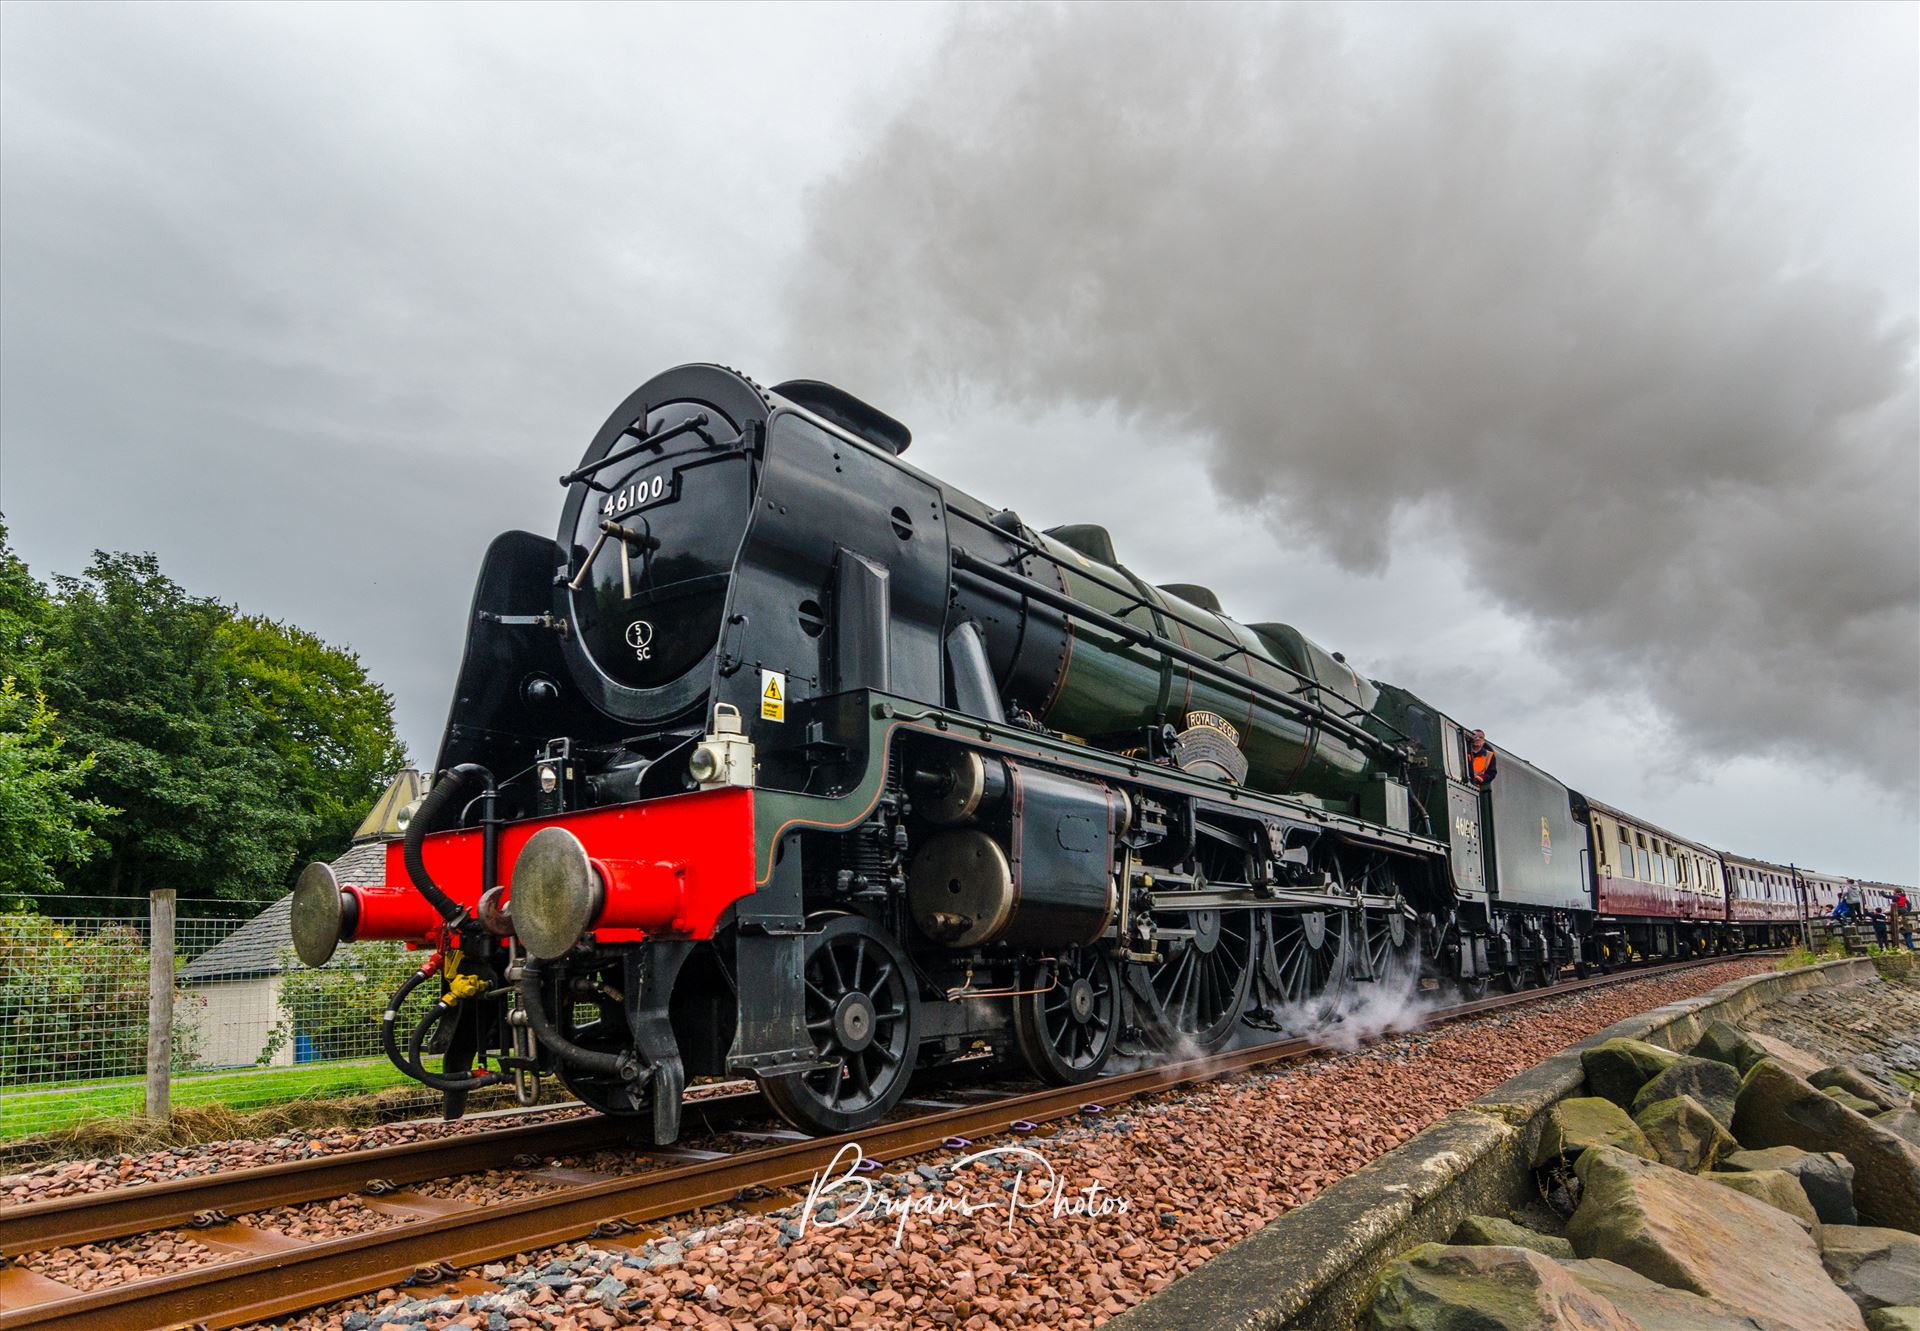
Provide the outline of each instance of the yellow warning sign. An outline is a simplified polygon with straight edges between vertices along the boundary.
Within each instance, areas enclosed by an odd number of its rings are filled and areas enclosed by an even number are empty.
[[[784,674],[762,669],[761,674],[760,713],[761,719],[784,723],[784,709],[786,690]]]

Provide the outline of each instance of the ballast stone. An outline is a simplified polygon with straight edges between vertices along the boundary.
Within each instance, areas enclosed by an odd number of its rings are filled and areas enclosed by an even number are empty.
[[[1691,1097],[1723,1125],[1731,1125],[1741,1081],[1740,1074],[1724,1063],[1682,1055],[1640,1088],[1631,1106],[1636,1114],[1651,1104],[1681,1096]]]
[[[1837,1152],[1811,1153],[1789,1145],[1759,1150],[1736,1150],[1723,1157],[1718,1168],[1727,1171],[1780,1170],[1793,1175],[1797,1179],[1820,1221],[1829,1225],[1856,1225],[1858,1218],[1852,1195],[1853,1165]]]
[[[1737,1103],[1733,1133],[1748,1148],[1795,1146],[1808,1151],[1838,1150],[1854,1167],[1853,1196],[1859,1218],[1869,1223],[1920,1233],[1920,1149],[1879,1124],[1849,1110],[1769,1058],[1754,1065],[1743,1084]]]
[[[1715,1168],[1720,1158],[1739,1149],[1739,1144],[1729,1131],[1704,1107],[1689,1094],[1649,1103],[1636,1113],[1634,1120],[1662,1163],[1689,1173]]]
[[[1576,1168],[1584,1186],[1582,1200],[1566,1232],[1582,1258],[1601,1258],[1620,1264],[1653,1281],[1721,1301],[1765,1331],[1861,1331],[1862,1323],[1853,1302],[1827,1279],[1812,1237],[1793,1217],[1714,1182],[1604,1146],[1582,1154]]]
[[[1866,1313],[1865,1318],[1868,1331],[1920,1331],[1920,1305],[1878,1309]]]
[[[1821,1259],[1830,1277],[1863,1310],[1920,1305],[1920,1237],[1895,1229],[1835,1225],[1826,1228],[1819,1239]]]
[[[1576,1157],[1589,1148],[1599,1146],[1614,1147],[1651,1160],[1654,1156],[1653,1149],[1640,1128],[1616,1102],[1595,1096],[1574,1098],[1557,1102],[1547,1113],[1531,1161],[1534,1168],[1546,1167],[1563,1158]]]
[[[1556,1261],[1528,1248],[1489,1246],[1454,1247],[1431,1243],[1420,1245],[1387,1264],[1375,1285],[1370,1316],[1374,1331],[1590,1331],[1642,1331],[1603,1296],[1590,1291]]]

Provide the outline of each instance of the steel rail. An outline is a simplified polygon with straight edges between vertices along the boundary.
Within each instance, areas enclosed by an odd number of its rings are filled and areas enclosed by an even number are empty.
[[[335,1198],[365,1190],[370,1181],[403,1184],[495,1168],[522,1155],[568,1154],[630,1144],[629,1121],[590,1112],[585,1116],[452,1135],[363,1150],[124,1187],[0,1208],[0,1259],[194,1223],[201,1216],[216,1212],[231,1216],[260,1209]],[[688,1103],[690,1108],[763,1106],[757,1091],[748,1090]]]
[[[0,1329],[58,1325],[76,1331],[112,1331],[192,1325],[212,1331],[281,1316],[405,1282],[423,1270],[461,1268],[582,1238],[618,1235],[631,1226],[735,1200],[749,1189],[784,1186],[817,1176],[849,1144],[874,1161],[885,1162],[937,1150],[954,1139],[1010,1130],[1018,1123],[1042,1124],[1077,1115],[1093,1101],[1108,1104],[1221,1079],[1273,1064],[1297,1061],[1337,1048],[1329,1041],[1297,1037],[935,1113],[839,1136],[812,1139],[676,1168],[567,1187],[495,1206],[477,1207],[342,1238],[253,1256],[0,1312]],[[1459,1004],[1430,1013],[1429,1025],[1469,1019],[1577,993],[1763,954],[1759,951],[1696,959],[1567,982]]]

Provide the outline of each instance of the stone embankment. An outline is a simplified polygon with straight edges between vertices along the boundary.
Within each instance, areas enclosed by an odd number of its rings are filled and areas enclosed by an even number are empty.
[[[1581,1051],[1585,1091],[1550,1106],[1530,1158],[1541,1201],[1511,1217],[1469,1215],[1445,1243],[1423,1243],[1387,1264],[1374,1286],[1368,1324],[1378,1331],[1920,1331],[1920,1121],[1911,1090],[1888,1076],[1884,1057],[1836,1064],[1765,1033],[1716,1020],[1685,1053],[1633,1039],[1612,1038]]]

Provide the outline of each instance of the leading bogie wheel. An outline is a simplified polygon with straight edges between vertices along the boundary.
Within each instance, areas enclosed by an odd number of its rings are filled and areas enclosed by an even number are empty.
[[[881,1119],[904,1094],[917,1058],[917,1000],[912,973],[897,945],[862,915],[832,917],[818,933],[809,936],[802,970],[805,1024],[823,1068],[765,1078],[761,1086],[768,1100],[783,1117],[803,1130],[827,1135],[856,1131]]]
[[[1097,1077],[1118,1043],[1121,1030],[1121,972],[1110,948],[1097,944],[1067,949],[1035,978],[1046,982],[1015,998],[1013,1011],[1015,1040],[1028,1066],[1042,1080],[1053,1085],[1077,1084]]]

